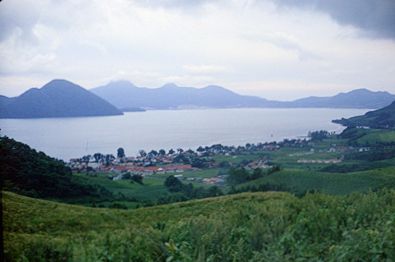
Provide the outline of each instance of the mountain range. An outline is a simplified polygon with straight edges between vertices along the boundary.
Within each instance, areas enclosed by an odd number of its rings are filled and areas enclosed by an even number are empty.
[[[87,90],[80,86],[66,80],[52,80],[41,88],[32,88],[17,97],[0,96],[0,118],[26,118],[59,117],[94,116],[117,115],[130,111],[142,111],[152,109],[175,109],[198,108],[246,108],[250,107],[273,108],[364,108],[376,109],[384,107],[395,101],[395,96],[387,92],[375,92],[365,89],[358,89],[345,93],[340,93],[334,96],[326,97],[309,97],[291,101],[275,101],[253,96],[241,95],[219,86],[211,85],[203,88],[181,87],[174,84],[166,84],[158,88],[137,87],[128,81],[113,81],[103,86]]]
[[[122,115],[121,111],[106,101],[78,85],[65,80],[53,80],[40,88],[31,88],[19,96],[10,98],[4,96],[0,96],[0,118],[32,118],[55,117],[68,117],[89,116]]]
[[[260,107],[267,103],[271,102],[262,98],[251,96],[245,96],[237,94],[220,86],[211,85],[203,88],[181,87],[171,83],[166,84],[159,88],[150,88],[138,87],[127,81],[115,81],[103,86],[89,90],[97,95],[105,99],[119,108],[132,107],[138,107],[148,109],[169,109],[192,108],[206,107],[211,108],[248,107]]]
[[[255,107],[285,108],[364,108],[377,109],[388,105],[395,100],[395,96],[387,92],[374,92],[367,89],[358,89],[345,93],[340,93],[334,96],[326,97],[309,97],[291,101],[275,101],[253,96],[247,96],[238,94],[219,86],[211,85],[203,88],[181,87],[174,84],[167,84],[158,88],[150,88],[138,87],[127,81],[113,81],[106,85],[91,89],[92,92],[113,104],[119,108],[132,107],[139,107],[147,109],[174,109],[199,107],[220,108]]]

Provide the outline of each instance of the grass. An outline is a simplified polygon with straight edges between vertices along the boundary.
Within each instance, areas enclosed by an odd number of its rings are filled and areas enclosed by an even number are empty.
[[[382,130],[372,129],[374,130],[369,130],[365,135],[358,139],[357,138],[357,143],[361,145],[365,145],[367,146],[380,144],[389,143],[395,143],[395,130]]]
[[[85,174],[74,174],[77,176],[83,178],[91,184],[96,184],[102,186],[108,190],[112,193],[117,197],[130,199],[127,202],[133,201],[131,202],[153,201],[161,197],[169,194],[163,183],[166,177],[158,177],[150,176],[144,178],[144,184],[133,183],[129,180],[117,180],[115,181],[108,178],[106,174],[99,174],[96,176],[89,176]],[[73,203],[83,203],[87,201],[84,199],[76,200]],[[106,202],[101,203],[102,204],[107,206]]]
[[[395,167],[390,167],[388,168],[381,168],[359,172],[343,173],[328,173],[296,169],[287,169],[259,179],[243,184],[241,184],[236,188],[241,189],[250,186],[257,186],[261,184],[281,185],[298,194],[308,191],[315,190],[325,193],[338,195],[347,194],[354,192],[365,192],[371,190],[376,190],[384,187],[395,188]]]
[[[334,196],[319,194],[310,194],[299,199],[287,193],[248,193],[125,211],[113,209],[82,207],[23,197],[12,193],[2,192],[3,216],[4,256],[6,261],[254,261],[303,261],[307,260],[322,261],[388,261],[395,256],[395,191],[383,190],[364,194],[354,194],[346,196]]]

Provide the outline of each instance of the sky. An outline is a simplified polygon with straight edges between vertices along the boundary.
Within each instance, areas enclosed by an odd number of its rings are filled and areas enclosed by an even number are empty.
[[[212,84],[219,85],[241,94],[261,96],[270,99],[289,100],[312,95],[321,96],[332,95],[358,88],[365,88],[395,93],[395,1],[390,0],[235,0],[112,0],[2,0],[0,4],[0,95],[16,96],[32,87],[39,87],[53,79],[67,79],[89,89],[116,80],[128,80],[138,86],[158,87],[170,82],[183,86],[203,87]]]

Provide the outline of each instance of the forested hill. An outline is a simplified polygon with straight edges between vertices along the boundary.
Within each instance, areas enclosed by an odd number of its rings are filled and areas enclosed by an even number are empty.
[[[360,126],[373,128],[384,129],[391,129],[395,128],[395,102],[394,102],[388,106],[384,107],[384,108],[373,111],[367,112],[365,115],[353,117],[348,119],[343,118],[339,120],[334,120],[333,122],[341,124],[348,127],[355,127]]]
[[[107,191],[103,188],[97,187],[90,185],[86,185],[72,176],[71,171],[63,162],[50,157],[42,152],[38,152],[27,145],[4,136],[0,138],[0,172],[2,183],[2,189],[30,196],[44,198],[65,200],[69,198],[84,196],[98,196],[101,194],[106,195]]]

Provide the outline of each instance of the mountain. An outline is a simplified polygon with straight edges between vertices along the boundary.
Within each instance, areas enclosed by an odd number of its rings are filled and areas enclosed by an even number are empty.
[[[52,80],[41,88],[32,88],[21,95],[17,97],[10,98],[3,96],[0,97],[0,118],[31,118],[54,117],[67,117],[90,116],[121,115],[123,113],[108,102],[85,89],[80,86],[65,80]]]
[[[314,107],[329,108],[379,108],[388,105],[395,100],[395,96],[387,92],[375,92],[365,89],[357,89],[347,93],[342,93],[329,97],[309,97],[287,102],[281,101],[273,101],[258,97],[240,95],[224,88],[219,86],[211,85],[204,88],[180,87],[174,84],[167,84],[159,88],[146,88],[138,87],[127,81],[114,81],[106,85],[91,89],[92,92],[120,108],[135,107],[150,109],[165,109],[184,108],[203,107],[218,108],[241,107],[296,108],[310,108]]]
[[[204,88],[181,87],[171,83],[155,89],[138,87],[127,81],[115,81],[103,86],[91,89],[92,92],[113,104],[119,108],[136,107],[151,109],[171,109],[180,108],[203,107],[217,108],[238,107],[258,107],[269,106],[277,103],[258,97],[240,95],[219,86],[211,85]]]
[[[394,102],[388,106],[384,107],[384,108],[373,111],[368,112],[362,116],[358,116],[347,119],[334,120],[333,122],[341,124],[348,127],[352,127],[363,126],[373,128],[377,128],[382,129],[395,128],[395,102]]]
[[[377,91],[379,92],[374,92],[367,89],[357,89],[346,93],[340,93],[334,96],[328,97],[309,97],[296,100],[288,103],[292,107],[317,107],[340,108],[369,108],[373,109],[380,108],[386,106],[395,101],[395,96],[387,92]]]

